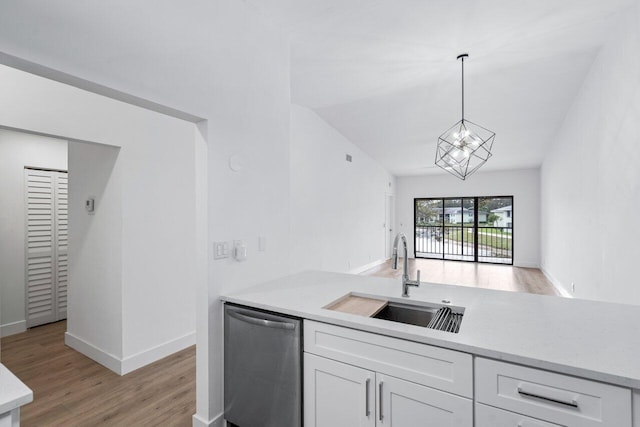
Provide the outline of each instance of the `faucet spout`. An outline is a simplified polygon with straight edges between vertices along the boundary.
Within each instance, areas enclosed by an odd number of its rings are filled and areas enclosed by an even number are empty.
[[[403,253],[403,264],[402,287],[402,297],[409,297],[408,287],[411,286],[419,287],[420,283],[420,272],[418,269],[417,276],[417,280],[414,281],[409,279],[408,264],[408,256],[407,241],[406,237],[404,233],[398,233],[395,238],[393,243],[392,264],[393,269],[398,269],[398,245],[400,241],[402,241]]]

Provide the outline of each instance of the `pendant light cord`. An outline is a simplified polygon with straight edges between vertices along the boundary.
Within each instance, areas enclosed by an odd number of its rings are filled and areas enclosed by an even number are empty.
[[[462,120],[464,123],[464,56],[461,57],[462,65]]]

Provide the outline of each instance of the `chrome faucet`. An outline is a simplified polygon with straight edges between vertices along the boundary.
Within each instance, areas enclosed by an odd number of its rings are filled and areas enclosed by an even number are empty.
[[[398,233],[394,239],[392,261],[392,268],[397,270],[398,258],[398,243],[401,238],[402,241],[404,254],[403,263],[402,288],[402,297],[409,297],[409,286],[420,287],[420,270],[417,271],[417,280],[414,281],[409,279],[408,270],[408,257],[407,242],[406,237],[404,233]]]

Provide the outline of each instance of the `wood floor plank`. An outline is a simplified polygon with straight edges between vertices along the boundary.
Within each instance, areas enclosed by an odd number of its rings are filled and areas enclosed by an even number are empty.
[[[471,287],[476,287],[499,290],[531,293],[543,295],[559,295],[558,291],[539,269],[518,267],[506,265],[486,264],[467,262],[409,258],[408,263],[411,278],[415,278],[419,268],[421,272],[421,281],[434,283],[453,284]],[[398,262],[399,268],[395,270],[391,268],[391,260],[360,274],[366,275],[401,279],[402,274],[402,263]]]
[[[34,391],[34,401],[21,409],[21,423],[22,427],[37,426],[191,426],[191,416],[195,413],[195,346],[191,347],[124,376],[120,376],[63,344],[67,322],[63,321],[31,329],[26,332],[3,338],[0,346],[2,363]]]

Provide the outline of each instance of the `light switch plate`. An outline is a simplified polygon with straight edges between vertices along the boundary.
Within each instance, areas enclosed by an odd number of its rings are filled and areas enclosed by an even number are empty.
[[[214,242],[213,245],[214,255],[214,259],[220,259],[229,258],[230,256],[230,246],[229,242]]]

